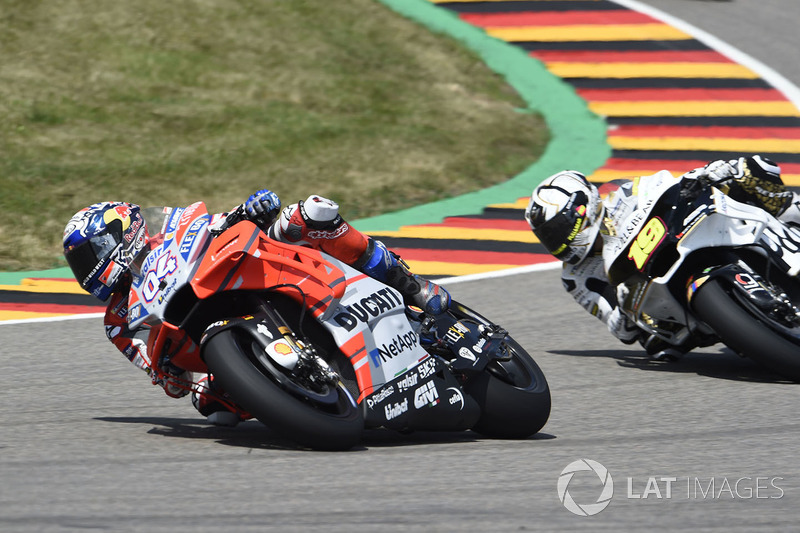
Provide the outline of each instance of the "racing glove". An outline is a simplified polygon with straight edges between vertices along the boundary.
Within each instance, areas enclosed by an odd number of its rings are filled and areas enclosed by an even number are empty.
[[[781,168],[770,160],[757,155],[731,160],[719,160],[708,163],[705,167],[694,170],[682,176],[691,179],[696,179],[720,189],[724,193],[736,200],[760,207],[777,217],[788,208],[793,199],[793,193],[786,188],[780,177]]]
[[[260,190],[253,194],[242,204],[242,208],[245,218],[253,222],[263,230],[267,229],[277,217],[280,211],[281,203],[279,197],[273,192],[265,189]]]

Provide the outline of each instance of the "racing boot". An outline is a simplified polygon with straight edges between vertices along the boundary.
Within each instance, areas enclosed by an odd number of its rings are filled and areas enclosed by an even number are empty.
[[[654,335],[649,336],[640,338],[640,343],[652,360],[658,361],[675,362],[679,360],[695,346],[690,341],[680,346],[672,345]]]
[[[212,376],[206,375],[198,380],[197,384],[193,387],[191,395],[192,403],[199,413],[207,417],[208,422],[217,426],[235,427],[239,422],[251,418],[250,414],[235,408],[231,402],[227,401],[227,396],[215,383]]]
[[[399,291],[403,296],[407,304],[415,306],[430,314],[437,315],[443,313],[449,308],[450,294],[441,286],[410,272],[406,264],[395,254],[389,251],[381,241],[369,238],[368,246],[361,259],[354,267]]]

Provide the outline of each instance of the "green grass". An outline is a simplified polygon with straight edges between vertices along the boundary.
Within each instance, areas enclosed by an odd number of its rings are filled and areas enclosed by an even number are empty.
[[[259,188],[271,188],[288,204],[316,192],[339,201],[345,218],[357,219],[461,194],[509,179],[539,158],[549,136],[540,115],[517,112],[523,104],[511,88],[475,56],[448,37],[437,35],[403,18],[373,0],[324,1],[146,0],[3,0],[0,23],[0,271],[43,269],[64,266],[60,244],[64,224],[74,212],[93,202],[116,199],[147,205],[183,205],[203,199],[214,212],[228,210]]]

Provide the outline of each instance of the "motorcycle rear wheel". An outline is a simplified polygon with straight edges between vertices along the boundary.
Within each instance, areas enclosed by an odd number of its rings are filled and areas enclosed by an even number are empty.
[[[219,333],[210,339],[204,347],[204,359],[211,373],[225,391],[242,407],[263,423],[286,437],[306,447],[318,450],[348,450],[360,442],[364,425],[363,416],[359,407],[341,382],[333,389],[324,394],[309,390],[304,394],[302,384],[292,383],[290,387],[281,384],[288,374],[272,375],[277,370],[269,368],[259,361],[252,346],[257,346],[251,340],[250,333],[246,330],[233,328]]]
[[[508,356],[508,360],[492,360],[482,373],[471,378],[463,387],[466,393],[476,400],[481,408],[481,415],[473,430],[483,435],[494,438],[513,439],[526,438],[540,431],[547,422],[551,409],[551,397],[549,387],[542,371],[528,352],[510,336],[506,336],[504,343]],[[461,320],[471,320],[486,325],[491,325],[489,321],[476,312],[456,302],[451,308],[451,312]]]
[[[692,307],[697,316],[714,330],[724,344],[742,355],[750,358],[777,373],[794,381],[800,381],[800,328],[789,328],[777,323],[760,309],[741,301],[718,280],[709,280],[701,285],[692,299]]]

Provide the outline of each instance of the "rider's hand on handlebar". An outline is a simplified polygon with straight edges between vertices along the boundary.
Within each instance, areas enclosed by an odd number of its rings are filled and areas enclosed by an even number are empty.
[[[263,229],[267,228],[277,217],[280,211],[281,205],[280,199],[274,192],[267,190],[259,190],[248,198],[242,205],[243,212],[246,218],[250,220]]]
[[[708,163],[703,169],[704,178],[710,185],[717,186],[737,177],[741,175],[741,167],[744,160],[743,158],[739,160],[719,160]]]

